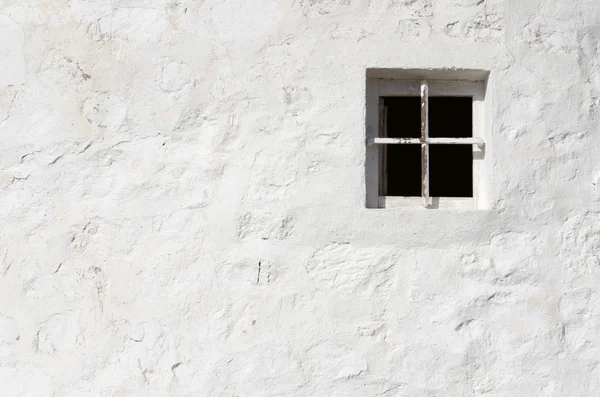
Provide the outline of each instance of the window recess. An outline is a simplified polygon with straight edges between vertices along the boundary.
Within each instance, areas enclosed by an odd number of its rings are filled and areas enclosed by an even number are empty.
[[[376,102],[377,120],[375,131],[367,139],[367,187],[367,206],[378,208],[408,207],[421,206],[427,208],[476,208],[481,199],[482,187],[481,177],[485,147],[483,136],[483,100],[484,84],[480,81],[415,81],[372,79],[367,84],[367,118],[374,125],[373,106]],[[373,203],[374,195],[378,199]]]

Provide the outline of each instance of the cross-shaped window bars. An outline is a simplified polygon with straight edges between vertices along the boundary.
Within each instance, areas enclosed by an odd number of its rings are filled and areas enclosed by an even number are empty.
[[[386,132],[386,109],[383,105],[383,98],[380,98],[379,114],[379,125],[380,137],[370,139],[366,144],[371,145],[408,144],[417,144],[421,145],[421,194],[423,201],[423,206],[427,208],[431,205],[429,179],[429,165],[430,161],[429,156],[429,144],[462,145],[476,145],[483,147],[484,143],[482,139],[470,137],[468,138],[429,138],[429,86],[427,81],[423,80],[420,87],[421,113],[421,133],[419,138],[388,138]],[[380,183],[383,188],[382,190],[386,191],[385,185],[387,182],[387,162],[384,154],[380,159],[381,163],[380,168]]]

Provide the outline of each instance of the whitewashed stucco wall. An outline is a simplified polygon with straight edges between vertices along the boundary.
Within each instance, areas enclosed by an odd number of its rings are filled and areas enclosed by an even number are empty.
[[[585,0],[0,0],[0,397],[86,397],[423,396],[600,396],[600,1]],[[367,210],[364,205],[365,69],[376,68],[462,68],[490,70],[491,132],[488,143],[493,160],[491,210],[475,212]]]

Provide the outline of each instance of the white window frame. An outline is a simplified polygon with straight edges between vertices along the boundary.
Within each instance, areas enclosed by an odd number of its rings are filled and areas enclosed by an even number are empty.
[[[367,79],[367,206],[373,208],[391,208],[420,207],[430,209],[476,209],[484,207],[484,185],[483,181],[485,152],[485,81],[451,80],[411,80]],[[433,144],[457,144],[473,146],[473,197],[431,197],[429,193],[429,147]],[[422,191],[420,197],[408,197],[386,196],[382,194],[386,180],[386,159],[387,147],[391,144],[421,144]],[[472,119],[473,125],[471,138],[429,138],[429,118],[429,96],[461,96],[473,98],[473,106]],[[386,110],[383,105],[383,97],[392,97],[395,96],[421,97],[421,138],[388,138],[385,130],[386,124]]]

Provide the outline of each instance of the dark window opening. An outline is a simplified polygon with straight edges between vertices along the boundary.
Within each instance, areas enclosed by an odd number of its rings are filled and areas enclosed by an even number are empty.
[[[429,176],[430,196],[435,197],[473,197],[473,161],[471,145],[463,145],[429,144]],[[417,144],[393,144],[382,146],[383,158],[380,194],[387,196],[421,196],[421,146]],[[429,138],[465,138],[472,137],[472,97],[441,97],[429,96]],[[391,138],[419,138],[421,134],[421,106],[419,97],[383,97],[383,103],[385,111],[383,136]]]

